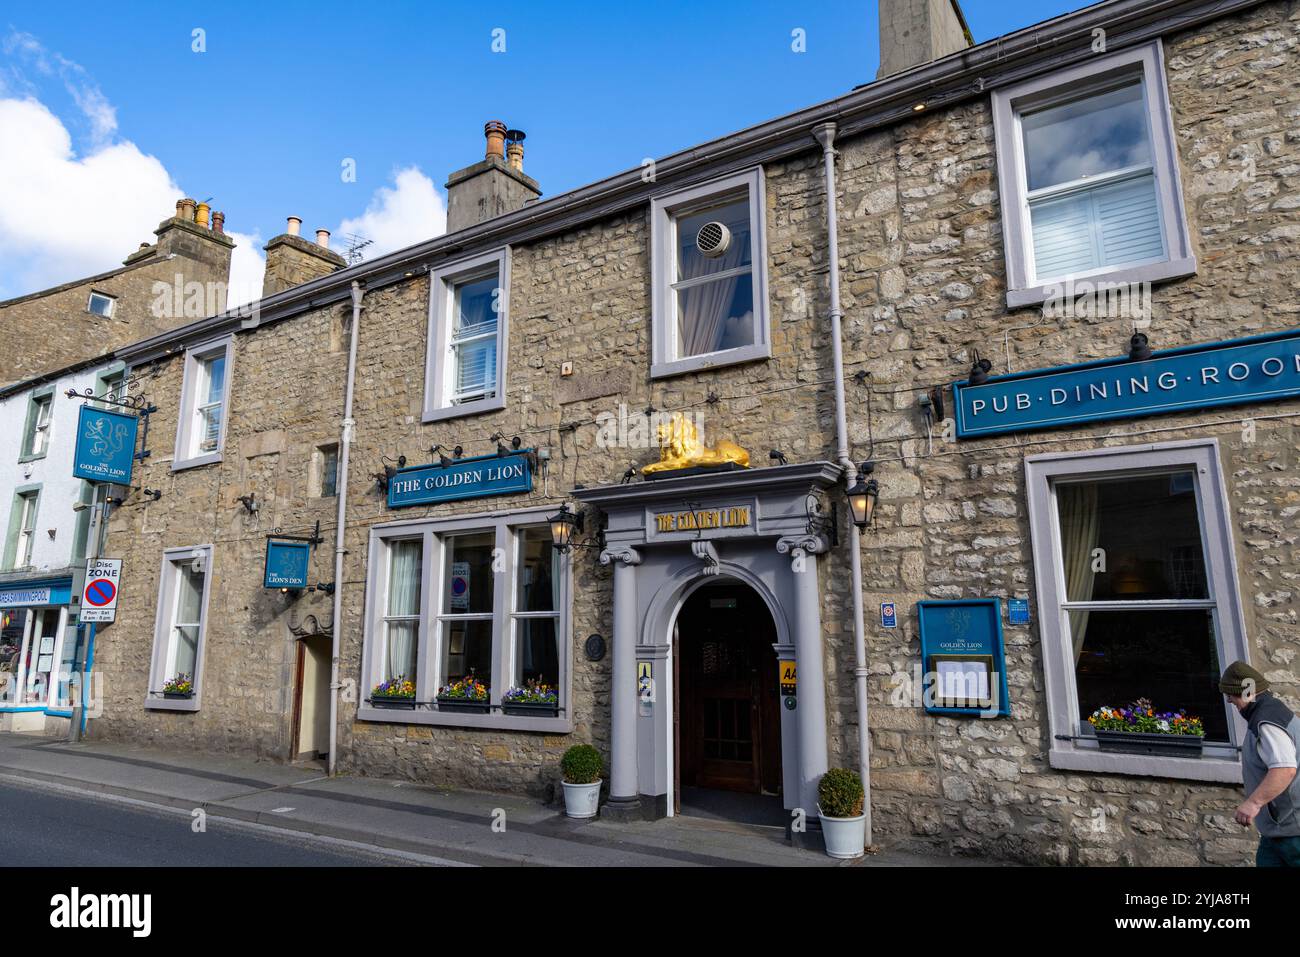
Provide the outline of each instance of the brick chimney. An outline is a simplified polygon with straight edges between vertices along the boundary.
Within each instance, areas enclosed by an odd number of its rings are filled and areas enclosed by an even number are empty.
[[[449,233],[518,209],[541,196],[539,184],[523,172],[524,135],[521,131],[509,130],[499,121],[489,121],[484,128],[486,143],[485,159],[451,174],[445,186],[448,198],[447,229]]]
[[[329,231],[323,229],[317,230],[317,242],[313,243],[300,236],[301,218],[292,216],[287,219],[286,232],[271,239],[264,248],[266,253],[266,264],[262,294],[264,298],[289,288],[330,273],[347,265],[343,257],[328,248]]]
[[[895,74],[973,46],[974,42],[957,0],[878,0],[879,24],[880,64],[877,80]]]

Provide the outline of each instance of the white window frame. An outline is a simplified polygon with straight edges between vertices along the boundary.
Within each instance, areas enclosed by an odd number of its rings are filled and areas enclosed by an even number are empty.
[[[103,318],[113,318],[115,313],[116,297],[100,292],[92,290],[89,294],[87,302],[87,312],[93,315]],[[104,300],[108,303],[108,308],[106,313],[98,313],[92,307],[94,301],[97,297]]]
[[[22,569],[31,567],[34,560],[37,522],[39,511],[41,492],[39,488],[31,491],[19,492],[16,496],[16,503],[19,510],[17,523],[13,569]]]
[[[231,415],[234,349],[232,335],[186,350],[175,451],[171,469],[176,471],[222,461],[227,431]],[[195,452],[195,438],[200,420],[200,405],[197,400],[199,390],[203,382],[201,362],[224,352],[225,361],[225,378],[222,405],[222,413],[216,449],[208,452]]]
[[[1007,277],[1007,307],[1012,308],[1037,305],[1064,295],[1071,282],[1106,283],[1153,282],[1195,275],[1197,264],[1188,232],[1161,41],[1157,39],[1147,44],[1090,60],[1082,65],[993,91],[992,100]],[[1043,282],[1034,273],[1030,212],[1020,112],[1055,101],[1068,101],[1128,74],[1141,77],[1147,111],[1152,164],[1165,248],[1163,261],[1105,267],[1069,276],[1047,277]]]
[[[165,549],[158,581],[158,600],[149,678],[144,704],[145,708],[153,710],[199,711],[201,700],[209,604],[213,578],[213,545],[206,544]],[[169,699],[162,696],[162,685],[174,675],[166,673],[170,656],[171,636],[179,594],[179,565],[198,560],[204,562],[204,580],[193,681],[194,693],[190,699]]]
[[[556,680],[560,710],[557,717],[509,716],[500,711],[501,697],[515,682],[518,617],[539,617],[535,614],[515,610],[520,559],[518,531],[525,527],[545,527],[548,513],[555,511],[553,506],[469,515],[449,519],[404,521],[374,527],[370,536],[360,699],[357,714],[359,720],[457,727],[476,727],[566,733],[573,730],[571,687],[572,657],[572,571],[570,554],[555,554],[554,569],[560,580],[556,635],[560,673]],[[444,536],[485,531],[495,532],[495,546],[508,561],[495,574],[493,585],[493,662],[490,690],[492,709],[488,714],[459,714],[439,711],[431,704],[444,681],[441,600],[446,551]],[[416,701],[422,703],[413,710],[377,708],[368,702],[371,690],[382,680],[389,567],[387,544],[390,540],[423,539],[420,625],[418,630],[416,664]]]
[[[765,180],[761,166],[706,183],[651,198],[652,288],[651,292],[652,330],[652,355],[651,378],[659,378],[769,358],[771,354],[767,267]],[[677,348],[677,298],[675,290],[677,240],[676,216],[706,206],[743,190],[747,191],[749,202],[753,299],[754,342],[749,345],[693,356],[679,356]]]
[[[510,264],[510,247],[503,248],[448,264],[431,271],[430,311],[428,324],[423,419],[427,423],[503,409],[505,405],[506,373],[508,366]],[[454,377],[451,336],[455,300],[454,289],[457,284],[482,277],[496,267],[500,293],[498,297],[496,368],[496,387],[494,395],[463,402],[455,402],[451,394]]]
[[[1250,660],[1239,590],[1229,502],[1221,468],[1216,438],[1194,440],[1025,457],[1026,483],[1049,723],[1051,735],[1049,762],[1052,768],[1233,783],[1241,782],[1239,755],[1245,724],[1227,702],[1229,745],[1205,743],[1202,758],[1161,757],[1100,752],[1095,741],[1082,737],[1067,610],[1059,519],[1053,482],[1063,479],[1103,479],[1170,469],[1190,470],[1194,475],[1209,598],[1212,602],[1220,670],[1235,660]],[[1177,602],[1147,602],[1153,607]]]

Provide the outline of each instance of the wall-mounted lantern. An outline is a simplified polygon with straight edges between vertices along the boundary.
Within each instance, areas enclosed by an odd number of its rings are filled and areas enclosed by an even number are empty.
[[[873,523],[874,515],[879,493],[879,483],[873,478],[868,478],[874,470],[874,462],[863,462],[859,467],[854,485],[846,491],[854,524],[860,529],[864,529]]]

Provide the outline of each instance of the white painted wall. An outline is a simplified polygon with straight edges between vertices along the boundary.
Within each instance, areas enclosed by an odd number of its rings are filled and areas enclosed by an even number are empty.
[[[96,377],[103,369],[91,368],[68,375],[55,382],[48,451],[45,457],[31,462],[20,463],[29,400],[34,388],[0,398],[0,547],[9,525],[16,487],[34,484],[42,485],[31,567],[34,571],[67,568],[71,563],[78,514],[72,510],[81,493],[81,480],[72,477],[74,444],[78,413],[83,403],[66,397],[65,392],[72,387],[80,392],[96,386]]]

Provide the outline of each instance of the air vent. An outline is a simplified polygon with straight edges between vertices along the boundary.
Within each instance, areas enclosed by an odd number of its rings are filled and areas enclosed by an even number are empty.
[[[716,258],[726,253],[731,244],[732,236],[728,227],[720,222],[713,221],[705,223],[699,230],[696,239],[697,248],[705,258]]]

